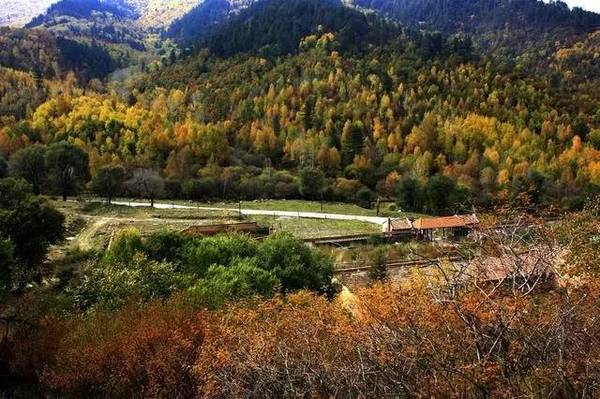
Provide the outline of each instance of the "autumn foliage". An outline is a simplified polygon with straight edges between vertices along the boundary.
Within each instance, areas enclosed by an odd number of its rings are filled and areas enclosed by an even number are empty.
[[[209,312],[187,308],[178,299],[169,303],[126,307],[116,312],[95,314],[65,322],[48,320],[35,338],[29,337],[18,345],[21,356],[35,356],[37,370],[45,387],[61,394],[80,397],[98,396],[121,397],[194,397],[217,398],[246,397],[435,397],[579,397],[596,392],[594,388],[600,379],[599,324],[596,320],[599,288],[593,284],[571,291],[552,291],[530,296],[497,295],[485,296],[478,289],[453,295],[416,277],[409,286],[380,285],[359,291],[354,297],[343,296],[332,302],[314,294],[300,293],[263,302],[241,303],[219,311]],[[56,341],[56,346],[39,344]]]
[[[154,303],[143,307],[127,306],[116,312],[106,313],[99,312],[82,319],[76,318],[69,320],[46,320],[42,322],[42,329],[22,341],[17,341],[15,365],[19,367],[22,374],[28,371],[24,367],[32,367],[45,386],[53,391],[79,397],[193,397],[197,389],[192,369],[204,339],[204,326],[200,316],[174,304],[169,305]]]

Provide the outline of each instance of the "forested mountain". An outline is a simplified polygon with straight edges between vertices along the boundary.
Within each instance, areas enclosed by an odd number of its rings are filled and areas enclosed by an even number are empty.
[[[566,3],[559,1],[545,2],[537,0],[384,0],[349,0],[350,4],[364,9],[377,11],[406,25],[439,30],[450,33],[458,31],[473,32],[494,29],[510,29],[557,33],[565,29],[586,30],[596,27],[600,27],[600,15],[577,8],[570,10]]]
[[[406,26],[412,26],[420,29],[437,30],[447,33],[468,33],[477,38],[476,43],[489,53],[508,54],[517,55],[534,49],[536,53],[550,48],[554,50],[557,43],[564,45],[569,43],[573,38],[591,31],[600,28],[600,15],[577,8],[570,10],[566,3],[560,1],[545,2],[538,0],[367,0],[349,0],[351,4],[364,10],[372,10],[388,17]]]
[[[228,16],[236,13],[254,2],[254,0],[204,0],[190,11],[172,23],[166,33],[167,36],[175,39],[184,44],[191,44],[203,38],[209,33]]]
[[[209,33],[197,43],[198,47],[207,47],[213,54],[223,57],[249,52],[269,56],[283,55],[297,52],[301,41],[304,37],[317,33],[331,32],[336,34],[338,44],[345,50],[365,48],[370,45],[381,45],[401,34],[401,29],[390,23],[385,22],[375,17],[371,18],[355,10],[342,6],[339,0],[291,0],[284,2],[277,0],[263,0],[233,16]]]
[[[146,60],[161,46],[157,43],[152,32],[158,31],[176,17],[188,11],[192,4],[190,0],[163,2],[139,0],[60,0],[48,8],[46,12],[34,18],[25,26],[29,29],[37,28],[51,32],[57,39],[66,69],[78,71],[85,81],[95,78],[103,79],[116,69],[130,66]]]
[[[128,13],[134,12],[138,14],[137,23],[144,28],[159,29],[168,25],[174,20],[185,14],[202,0],[101,0],[102,6],[105,10],[117,8],[124,9]],[[34,19],[45,18],[45,14],[55,13],[61,9],[67,14],[77,13],[79,11],[86,11],[80,6],[90,2],[85,0],[68,2],[56,7],[50,7],[61,0],[18,0],[10,2],[10,7],[0,9],[0,26],[23,27]],[[67,9],[66,4],[70,5]]]
[[[247,198],[266,197],[291,198],[301,196],[297,180],[302,170],[316,167],[325,173],[325,198],[368,203],[377,196],[405,198],[404,208],[422,211],[414,198],[430,195],[432,184],[443,184],[453,203],[438,214],[522,200],[541,206],[578,207],[589,194],[600,191],[600,77],[598,71],[598,35],[589,32],[600,16],[578,10],[570,11],[561,4],[547,5],[528,0],[492,3],[455,1],[453,12],[441,13],[451,3],[422,1],[353,3],[353,7],[335,0],[270,0],[239,2],[208,0],[174,23],[165,35],[180,42],[153,62],[143,64],[115,83],[104,79],[109,70],[47,88],[12,71],[5,86],[6,98],[17,98],[13,91],[32,98],[31,105],[2,103],[2,115],[17,115],[0,129],[0,151],[8,157],[31,142],[46,144],[66,139],[87,151],[93,172],[105,164],[121,164],[129,170],[141,166],[153,168],[172,181],[170,196]],[[52,79],[65,77],[68,70],[89,71],[92,65],[120,66],[102,57],[102,50],[122,45],[118,27],[123,26],[143,38],[147,31],[133,24],[139,16],[136,7],[123,12],[128,2],[110,6],[89,0],[58,16],[50,12],[40,20],[50,33],[46,52],[32,51],[36,46],[9,44],[0,56],[4,66]],[[95,29],[95,41],[83,40],[73,21]],[[402,5],[416,13],[418,20],[395,11]],[[486,46],[486,39],[506,37],[494,48]],[[364,8],[379,9],[390,18],[381,18]],[[562,28],[563,38],[549,42],[549,38]],[[406,200],[406,190],[416,193],[411,201]],[[37,69],[31,67],[37,58],[44,60]],[[63,0],[53,10],[68,6],[68,0]],[[519,43],[510,38],[513,27]],[[93,76],[105,81],[89,83]]]
[[[600,289],[600,15],[567,8],[563,3],[519,0],[60,0],[24,28],[0,28],[0,387],[0,397],[172,397],[183,398],[294,397],[500,397],[597,398],[600,388],[600,324],[597,317]],[[445,216],[476,212],[481,218],[477,226],[397,235],[381,234],[382,218]],[[267,226],[270,234],[256,239],[232,233],[202,238],[188,233],[199,225],[231,222],[239,217]],[[348,248],[310,246],[301,239],[367,233],[369,238]],[[301,221],[301,210],[314,211],[349,214]],[[208,202],[239,204],[239,212],[202,206]],[[272,209],[298,211],[298,219],[278,216]],[[242,215],[245,207],[271,209],[255,216]],[[135,209],[114,198],[131,197]],[[370,287],[355,290],[359,280]]]

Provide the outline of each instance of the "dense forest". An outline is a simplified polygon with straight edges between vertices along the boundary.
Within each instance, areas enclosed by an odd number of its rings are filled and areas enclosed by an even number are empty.
[[[519,3],[519,12],[540,13],[539,21],[527,26],[531,32],[548,26],[543,21],[561,17],[561,25],[579,33],[565,35],[562,46],[530,33],[537,46],[547,45],[548,58],[536,56],[538,46],[500,60],[482,50],[480,40],[463,29],[459,32],[419,30],[374,17],[331,1],[303,0],[288,2],[266,0],[236,13],[198,36],[193,47],[169,51],[126,79],[113,83],[101,80],[114,66],[101,46],[48,37],[49,50],[30,50],[27,33],[4,32],[8,48],[29,50],[3,56],[8,67],[22,70],[33,64],[32,76],[56,80],[37,81],[36,89],[13,78],[4,91],[20,91],[31,100],[27,105],[8,104],[2,115],[17,111],[0,130],[0,152],[9,159],[32,143],[48,144],[65,140],[83,149],[89,156],[92,174],[104,165],[121,164],[130,173],[137,168],[155,169],[169,184],[164,196],[197,199],[220,198],[300,198],[301,170],[316,168],[323,174],[322,197],[370,205],[377,197],[396,198],[405,210],[432,211],[432,207],[421,208],[419,199],[433,190],[427,186],[441,184],[452,192],[453,203],[436,212],[451,213],[476,207],[487,208],[514,201],[570,209],[580,207],[588,196],[597,192],[600,182],[600,120],[597,65],[598,35],[588,30],[598,16],[577,10],[564,19],[565,8],[557,4]],[[80,79],[55,81],[72,69]],[[497,34],[496,23],[479,26]]]

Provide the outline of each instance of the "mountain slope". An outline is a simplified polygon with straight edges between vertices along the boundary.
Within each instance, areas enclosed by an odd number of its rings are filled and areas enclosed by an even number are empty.
[[[600,15],[577,8],[570,10],[566,3],[560,1],[548,3],[538,0],[383,0],[349,0],[350,4],[366,9],[375,10],[404,24],[437,29],[448,32],[453,32],[458,30],[469,31],[477,31],[482,29],[502,29],[507,28],[546,31],[556,31],[567,28],[586,30],[595,27],[600,27]]]
[[[252,4],[256,0],[205,0],[194,7],[187,13],[172,23],[167,30],[166,36],[174,39],[181,43],[189,44],[195,42],[204,37],[229,16],[238,12]]]
[[[161,29],[166,27],[176,19],[188,13],[192,8],[198,4],[200,0],[125,0],[127,4],[131,6],[139,15],[137,22],[139,26],[148,29]]]
[[[401,32],[398,28],[379,19],[367,16],[345,6],[337,0],[262,0],[228,19],[200,42],[199,47],[207,46],[213,54],[226,57],[240,53],[249,52],[270,56],[284,55],[297,52],[302,39],[312,34],[327,32],[334,32],[342,50],[363,48],[370,44],[378,45]]]
[[[4,2],[5,8],[1,2],[0,5],[0,26],[8,26],[21,27],[28,23],[34,17],[44,12],[52,4],[59,0],[19,0],[17,1]]]
[[[487,50],[494,50],[502,46],[514,52],[523,52],[529,47],[542,43],[544,45],[557,43],[568,44],[572,37],[582,37],[589,32],[600,27],[600,15],[577,8],[570,10],[566,3],[559,1],[547,3],[539,0],[348,0],[349,4],[364,10],[372,10],[408,26],[413,26],[423,29],[438,30],[448,33],[460,32],[475,35],[480,45]]]

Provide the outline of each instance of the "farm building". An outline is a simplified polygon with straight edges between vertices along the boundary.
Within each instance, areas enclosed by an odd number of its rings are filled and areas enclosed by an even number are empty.
[[[199,225],[190,227],[182,231],[182,234],[193,236],[211,236],[226,233],[243,233],[255,235],[264,235],[268,234],[268,230],[260,226],[254,222],[240,222],[238,223],[208,225]]]
[[[421,218],[417,219],[412,223],[413,227],[417,232],[417,237],[426,240],[432,240],[437,237],[444,238],[456,238],[466,236],[471,230],[479,225],[479,220],[475,214],[469,215],[457,215],[445,217],[439,217]]]

